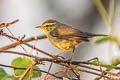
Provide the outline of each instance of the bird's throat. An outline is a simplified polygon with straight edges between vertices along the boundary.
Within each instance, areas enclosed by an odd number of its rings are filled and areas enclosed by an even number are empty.
[[[42,29],[42,30],[45,34],[47,37],[49,32],[46,30]]]

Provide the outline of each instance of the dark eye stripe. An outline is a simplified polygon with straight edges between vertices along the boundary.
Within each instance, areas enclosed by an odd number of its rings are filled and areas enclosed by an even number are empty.
[[[51,24],[49,25],[49,24],[45,26],[47,27],[51,27],[55,25],[56,24]]]

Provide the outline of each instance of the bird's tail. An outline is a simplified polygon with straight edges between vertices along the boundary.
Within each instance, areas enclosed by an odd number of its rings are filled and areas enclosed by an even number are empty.
[[[97,36],[108,36],[110,35],[102,34],[93,34],[90,36],[94,36],[92,37]]]
[[[102,36],[108,36],[110,35],[102,34],[97,34],[87,33],[86,31],[87,36],[90,37],[95,37],[99,36],[97,37]]]

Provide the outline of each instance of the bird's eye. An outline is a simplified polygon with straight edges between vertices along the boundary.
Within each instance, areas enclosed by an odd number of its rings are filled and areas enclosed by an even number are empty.
[[[49,25],[46,25],[46,27],[49,27]]]

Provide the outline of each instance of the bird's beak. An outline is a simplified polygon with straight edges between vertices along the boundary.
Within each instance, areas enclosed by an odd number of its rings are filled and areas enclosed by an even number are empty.
[[[34,28],[41,28],[43,26],[37,26]]]

